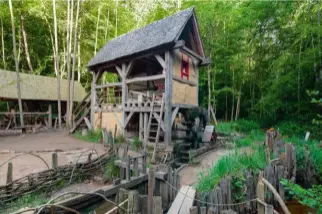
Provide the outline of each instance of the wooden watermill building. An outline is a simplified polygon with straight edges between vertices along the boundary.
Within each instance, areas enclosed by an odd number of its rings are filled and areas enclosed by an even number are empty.
[[[118,131],[128,137],[138,137],[146,142],[163,141],[167,145],[171,145],[172,128],[177,113],[186,109],[198,106],[198,84],[199,68],[210,63],[210,59],[206,58],[199,31],[196,15],[193,8],[189,8],[178,13],[116,38],[110,41],[103,47],[99,51],[88,64],[88,69],[92,72],[93,76],[91,95],[91,119],[92,127],[106,128],[112,131],[117,124]],[[105,72],[112,73],[118,76],[119,82],[105,83],[101,80]]]

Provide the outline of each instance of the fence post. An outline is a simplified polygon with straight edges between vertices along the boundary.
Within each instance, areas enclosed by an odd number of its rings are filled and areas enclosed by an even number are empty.
[[[259,201],[264,202],[265,198],[264,200],[264,184],[261,179],[260,177],[257,184],[256,194]],[[261,204],[263,203],[258,202],[258,214],[265,214],[265,207]]]
[[[52,167],[53,169],[57,168],[58,164],[58,157],[56,152],[52,153]]]
[[[162,198],[159,196],[154,196],[153,199],[153,214],[161,214],[163,213],[162,206]]]
[[[194,206],[190,208],[190,214],[198,214],[198,211],[197,206]]]
[[[129,181],[131,180],[131,168],[130,170],[131,157],[128,155],[126,159],[126,180]]]
[[[142,173],[145,174],[146,174],[146,151],[144,151],[142,158]]]
[[[148,214],[153,214],[153,191],[154,187],[155,173],[154,169],[151,167],[150,167],[148,175]]]
[[[9,162],[8,165],[7,175],[7,179],[6,184],[8,184],[12,182],[13,180],[13,167],[12,162]]]
[[[48,128],[52,128],[52,107],[50,104],[48,107]]]
[[[128,213],[133,214],[137,214],[139,211],[139,195],[138,191],[130,191],[128,195]]]
[[[274,207],[272,205],[268,204],[265,206],[265,214],[274,214]]]
[[[138,162],[138,158],[134,158],[133,161],[133,168],[134,176],[139,177],[139,171]]]

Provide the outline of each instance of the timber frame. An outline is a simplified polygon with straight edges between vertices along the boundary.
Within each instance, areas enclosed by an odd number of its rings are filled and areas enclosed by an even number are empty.
[[[88,66],[89,70],[92,71],[93,79],[91,87],[91,127],[96,128],[106,128],[112,130],[117,126],[118,131],[126,137],[131,133],[131,137],[136,136],[146,144],[151,141],[151,138],[157,143],[161,135],[160,132],[163,132],[162,138],[166,146],[171,145],[173,124],[177,115],[180,111],[198,106],[198,87],[199,67],[205,65],[209,64],[210,60],[205,57],[203,47],[201,42],[195,14],[193,9],[188,9],[168,18],[176,18],[184,15],[188,16],[182,22],[182,27],[178,28],[174,41],[157,46],[134,54],[126,55],[122,53],[118,53],[121,57],[111,60],[101,61],[102,57],[109,57],[108,53],[104,53],[109,47],[109,43],[117,43],[118,37],[105,45],[91,61]],[[120,82],[105,83],[103,77],[107,72],[115,76]],[[137,30],[129,33],[120,37],[119,41],[128,35],[141,33]],[[150,136],[153,131],[156,131],[155,138]],[[153,123],[159,127],[152,129]],[[158,22],[166,22],[167,18]],[[140,31],[147,30],[146,27]]]

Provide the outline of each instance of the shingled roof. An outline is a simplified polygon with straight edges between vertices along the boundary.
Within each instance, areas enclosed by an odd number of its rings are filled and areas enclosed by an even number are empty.
[[[57,91],[57,79],[53,77],[22,73],[20,73],[20,78],[21,98],[24,100],[39,100],[54,101],[58,100]],[[10,99],[14,100],[18,99],[17,92],[17,85],[16,73],[12,71],[2,70],[0,68],[0,99]],[[75,81],[74,84],[74,101],[79,102],[84,98],[86,94],[85,90],[80,83]],[[68,86],[68,81],[65,79],[61,79],[61,100],[66,102],[67,98]]]
[[[193,13],[194,8],[189,8],[173,15],[157,21],[150,24],[142,28],[135,30],[109,41],[104,47],[100,49],[94,57],[88,64],[89,69],[94,66],[99,64],[106,63],[128,56],[141,53],[148,50],[176,42],[182,30]]]

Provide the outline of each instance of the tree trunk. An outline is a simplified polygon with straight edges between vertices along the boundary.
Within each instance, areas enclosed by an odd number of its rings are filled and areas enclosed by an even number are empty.
[[[2,48],[2,52],[3,66],[4,70],[6,70],[6,66],[5,55],[4,38],[3,22],[2,18],[0,16],[1,24],[1,36]]]
[[[234,88],[235,74],[235,69],[233,66],[233,76],[232,91],[232,102],[231,117],[231,123],[234,119],[234,113],[235,109],[234,111],[235,101],[235,93]]]
[[[33,70],[32,64],[30,59],[29,48],[28,50],[27,34],[24,27],[24,18],[21,14],[21,28],[22,34],[24,45],[25,53],[28,66],[31,73],[35,72]]]
[[[118,34],[117,29],[118,31],[117,27],[118,29],[118,0],[116,0],[116,4],[115,15],[115,38],[116,38]]]
[[[16,72],[17,80],[17,84],[18,102],[19,106],[20,124],[22,128],[24,125],[24,121],[22,109],[22,102],[21,97],[20,82],[19,69],[19,65],[17,57],[16,48],[15,28],[14,17],[12,5],[12,0],[9,0],[9,7],[11,16],[12,30],[13,47],[13,51],[14,55]]]
[[[108,38],[109,28],[109,9],[108,11],[106,24],[105,31],[104,41],[107,42]]]
[[[74,93],[74,84],[75,74],[76,56],[77,40],[78,36],[77,38],[79,15],[80,0],[78,0],[77,3],[77,7],[75,23],[74,38],[73,56],[72,72],[71,87],[71,95],[70,112],[70,116],[69,121],[70,119],[70,124],[73,125],[73,116],[72,118],[73,113],[73,109]]]
[[[78,74],[77,81],[80,82],[81,76],[81,64],[80,49],[80,41],[81,33],[81,29],[80,27],[78,38],[78,65],[77,72]]]
[[[235,120],[236,122],[238,120],[240,109],[240,103],[241,99],[240,101],[241,97],[241,87],[240,85],[239,89],[237,101],[236,107]]]
[[[58,121],[60,130],[62,128],[61,111],[61,101],[60,84],[60,75],[59,66],[58,49],[58,41],[57,28],[56,11],[56,5],[55,1],[57,0],[52,0],[53,5],[54,25],[54,34],[55,46],[54,59],[55,69],[57,76],[57,84],[58,102]]]
[[[67,27],[66,25],[67,31],[66,43],[67,47],[66,61],[67,67],[67,74],[68,88],[66,108],[66,118],[67,118],[66,122],[66,126],[69,130],[70,126],[71,116],[70,108],[71,102],[71,75],[70,67],[71,47],[72,34],[73,22],[73,0],[71,2],[71,4],[69,0],[67,2]]]
[[[98,31],[100,16],[101,8],[101,4],[99,4],[98,13],[96,27],[95,40],[94,55],[96,55],[97,47],[97,43],[98,37],[97,39],[98,35]]]
[[[210,77],[211,79],[210,70],[210,66],[208,66],[208,70],[207,72],[208,78],[207,76],[208,80],[208,115],[210,121],[211,115],[211,82]]]

